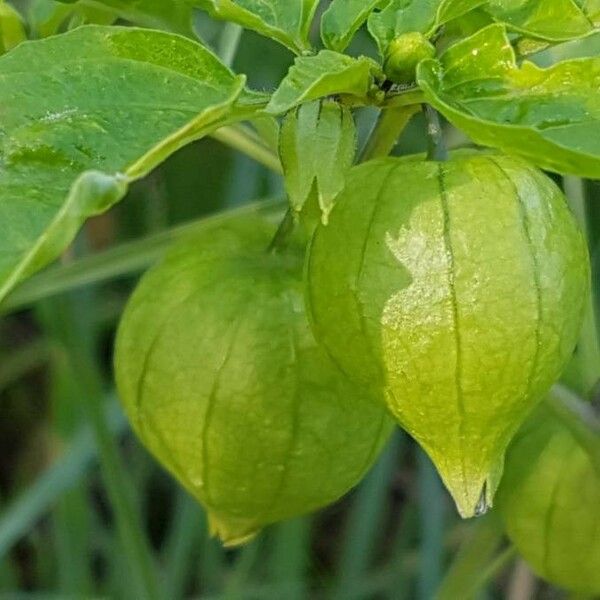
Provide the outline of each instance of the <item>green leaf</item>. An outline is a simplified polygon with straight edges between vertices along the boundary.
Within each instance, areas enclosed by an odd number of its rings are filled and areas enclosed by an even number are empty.
[[[75,4],[75,9],[85,12],[87,10],[104,6],[114,11],[116,15],[135,24],[150,28],[163,29],[193,37],[192,16],[193,9],[188,2],[177,0],[83,0],[76,2],[65,0],[57,0],[66,4]]]
[[[321,37],[326,47],[334,51],[342,52],[346,49],[354,35],[366,20],[375,7],[381,4],[381,0],[333,0],[329,7],[322,16],[321,25]]]
[[[524,62],[519,69],[504,26],[492,25],[447,50],[438,61],[426,60],[418,68],[418,82],[427,100],[458,128],[467,133],[476,143],[501,149],[506,152],[522,156],[547,170],[600,179],[600,59],[594,58],[565,61],[547,69],[542,69],[530,62]]]
[[[23,21],[19,13],[10,5],[5,2],[0,2],[0,53],[3,53],[13,48],[26,39],[26,35]]]
[[[377,43],[381,54],[385,55],[386,47],[396,38],[403,34],[414,32],[419,32],[431,37],[438,27],[451,20],[459,17],[483,4],[487,0],[392,0],[383,10],[372,13],[368,20],[368,27],[371,34]]]
[[[242,26],[255,31],[262,35],[276,40],[298,54],[310,50],[311,46],[308,37],[310,26],[319,0],[192,0],[193,4],[206,11],[215,18],[237,23]]]
[[[348,101],[364,104],[381,100],[383,95],[377,87],[377,82],[384,78],[377,63],[368,57],[354,58],[328,50],[323,50],[316,55],[296,58],[295,62],[272,97],[267,107],[267,112],[274,114],[284,113],[301,103],[332,95],[347,96]]]
[[[286,189],[293,209],[300,214],[314,189],[323,221],[326,223],[336,197],[344,186],[346,172],[351,167],[355,156],[357,141],[355,124],[350,109],[334,101],[327,100],[307,103],[288,113],[282,125],[280,139],[280,154],[285,176]]]
[[[527,0],[516,2],[512,0],[489,0],[486,5],[487,12],[498,22],[506,25],[510,29],[534,38],[554,42],[566,41],[587,35],[595,31],[595,27],[600,21],[600,9],[591,5],[591,3],[579,2],[575,0]]]
[[[23,44],[0,59],[0,104],[2,108],[2,133],[0,187],[0,300],[18,282],[58,256],[71,241],[80,225],[90,216],[104,211],[125,194],[129,183],[143,176],[174,151],[224,122],[253,112],[250,95],[245,93],[237,106],[232,106],[243,90],[244,77],[237,77],[202,46],[178,36],[141,29],[88,26],[45,40]]]

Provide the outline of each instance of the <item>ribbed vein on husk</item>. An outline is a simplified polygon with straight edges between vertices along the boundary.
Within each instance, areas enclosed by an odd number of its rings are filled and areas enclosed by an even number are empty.
[[[462,342],[460,332],[460,322],[455,282],[455,257],[451,237],[451,220],[447,192],[445,185],[445,168],[443,163],[438,163],[438,177],[440,201],[443,215],[444,229],[443,239],[448,262],[447,272],[453,323],[453,330],[456,353],[455,376],[456,399],[459,422],[459,442],[461,450],[461,463],[464,486],[467,481],[467,477],[465,461],[465,426],[466,412],[464,402],[464,393],[462,387]]]
[[[520,190],[504,168],[496,159],[490,157],[490,161],[497,166],[502,175],[513,189],[518,203],[521,216],[521,220],[533,268],[533,282],[536,294],[536,308],[537,312],[536,316],[535,339],[535,351],[527,383],[527,396],[531,394],[533,387],[535,375],[538,367],[540,347],[541,343],[542,305],[542,296],[540,276],[540,267],[537,254],[535,250],[531,233],[530,219],[526,204],[521,195]]]

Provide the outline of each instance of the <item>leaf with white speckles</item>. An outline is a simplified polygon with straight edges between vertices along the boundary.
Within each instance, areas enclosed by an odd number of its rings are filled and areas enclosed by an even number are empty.
[[[57,257],[71,241],[85,219],[108,208],[125,194],[128,184],[144,175],[177,149],[223,123],[253,113],[253,97],[243,91],[244,79],[233,74],[202,46],[175,35],[147,30],[90,26],[42,41],[24,43],[0,59],[0,245],[0,300],[21,280]]]
[[[423,61],[418,68],[418,82],[427,100],[451,122],[470,136],[476,143],[498,148],[509,154],[516,154],[548,170],[591,178],[600,178],[600,59],[596,57],[564,61],[544,70],[527,61],[519,66],[504,25],[493,24],[449,48],[437,61],[433,59]]]
[[[552,42],[561,42],[586,36],[594,32],[600,23],[600,8],[597,2],[589,2],[574,0],[521,0],[517,3],[512,0],[488,0],[484,8],[497,22],[506,24],[512,30],[539,40],[546,40]]]

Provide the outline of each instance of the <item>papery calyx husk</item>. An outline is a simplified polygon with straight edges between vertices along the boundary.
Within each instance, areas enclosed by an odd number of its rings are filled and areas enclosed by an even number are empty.
[[[348,381],[316,344],[305,317],[302,284],[303,248],[294,246],[281,255],[265,252],[275,228],[257,217],[190,238],[174,247],[166,259],[144,277],[128,305],[119,328],[115,361],[118,390],[135,432],[153,455],[206,507],[212,531],[230,546],[250,540],[263,526],[319,508],[335,500],[357,483],[376,457],[393,424],[384,410]]]
[[[464,518],[480,514],[490,507],[501,475],[504,451],[515,431],[557,378],[575,347],[589,281],[589,263],[584,239],[568,209],[563,194],[549,178],[525,162],[505,156],[485,155],[456,158],[447,162],[389,159],[370,162],[353,169],[330,217],[329,226],[317,228],[308,259],[308,301],[315,335],[348,376],[378,391],[402,426],[419,442],[432,459]]]
[[[600,468],[578,437],[545,402],[540,406],[517,434],[507,453],[504,476],[498,492],[497,503],[508,536],[519,552],[538,575],[556,585],[581,594],[600,595]]]

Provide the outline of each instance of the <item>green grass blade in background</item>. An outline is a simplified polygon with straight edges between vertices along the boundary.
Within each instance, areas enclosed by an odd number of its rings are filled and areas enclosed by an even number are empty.
[[[272,545],[269,557],[269,570],[270,578],[278,592],[288,600],[302,600],[308,597],[308,570],[310,558],[311,525],[312,521],[311,517],[303,517],[284,522],[276,526],[272,532]]]
[[[50,349],[48,343],[44,340],[36,340],[2,357],[2,361],[0,365],[0,392],[15,383],[29,372],[34,370],[44,365],[48,360],[50,356]]]
[[[412,596],[414,588],[414,564],[408,564],[412,547],[418,537],[419,521],[418,508],[413,500],[409,499],[403,509],[400,525],[392,544],[391,560],[389,566],[390,574],[389,581],[386,586],[387,598],[394,598],[394,600],[409,600]]]
[[[400,463],[400,452],[403,442],[402,433],[396,432],[381,456],[358,490],[348,518],[333,597],[337,600],[348,600],[355,597],[356,584],[363,579],[371,566],[378,541],[382,539],[383,518],[387,513],[387,501],[392,478]]]
[[[124,466],[121,455],[104,418],[103,399],[103,382],[96,358],[97,334],[88,315],[96,311],[93,294],[86,296],[72,294],[64,297],[62,303],[67,324],[62,341],[79,388],[84,412],[91,425],[95,435],[103,480],[119,537],[124,558],[128,567],[129,577],[123,581],[133,586],[137,598],[141,600],[156,600],[162,597],[154,558],[142,524],[142,517],[136,504],[131,478]]]
[[[0,517],[0,563],[12,546],[20,539],[29,533],[36,523],[54,504],[63,493],[77,484],[85,474],[91,463],[98,456],[93,434],[89,426],[84,426],[75,436],[65,453],[19,496],[4,508]],[[106,406],[106,418],[111,435],[117,438],[127,429],[126,420],[113,398]]]
[[[283,204],[281,200],[268,200],[248,204],[230,211],[207,217],[151,235],[145,238],[117,246],[105,251],[87,256],[64,265],[54,266],[25,282],[2,303],[0,313],[7,313],[20,309],[49,296],[72,290],[92,284],[96,284],[143,271],[160,259],[171,244],[182,236],[192,232],[215,226],[237,216],[259,214],[273,214],[276,219],[279,214],[283,214]]]
[[[197,559],[203,538],[207,535],[206,521],[199,504],[184,491],[180,489],[177,494],[177,499],[170,529],[165,542],[162,556],[165,572],[165,594],[170,600],[174,600],[185,597],[186,584],[189,584],[191,571]]]
[[[451,566],[445,575],[435,595],[436,600],[454,600],[458,598],[462,600],[470,600],[479,590],[477,585],[486,581],[480,581],[480,577],[494,560],[503,538],[503,529],[496,514],[492,512],[481,518],[472,525],[470,532],[462,544]]]
[[[229,574],[224,586],[222,596],[223,600],[244,600],[247,587],[251,586],[252,582],[252,572],[258,562],[258,558],[262,555],[264,537],[263,533],[254,540],[241,548],[238,555],[233,568]]]
[[[428,457],[419,449],[417,453],[419,504],[420,536],[421,540],[418,572],[417,591],[417,599],[422,600],[431,600],[442,578],[443,560],[443,537],[445,526],[446,493],[435,469]]]

